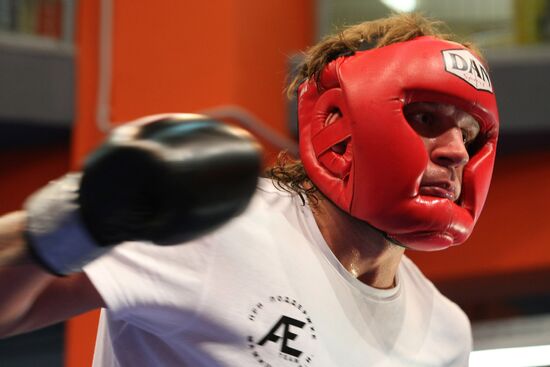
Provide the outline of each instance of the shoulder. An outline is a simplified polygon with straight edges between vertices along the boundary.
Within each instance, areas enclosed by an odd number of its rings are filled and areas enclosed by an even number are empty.
[[[402,262],[401,273],[403,282],[407,289],[408,297],[416,298],[418,302],[431,312],[432,324],[437,328],[449,328],[455,333],[460,334],[461,340],[471,340],[471,329],[469,319],[463,310],[455,303],[440,292],[435,286],[421,271],[412,260],[404,256]]]
[[[405,279],[405,281],[411,284],[416,288],[420,290],[424,290],[432,292],[436,292],[438,296],[442,296],[441,294],[434,285],[422,272],[418,267],[411,259],[404,255],[401,262],[400,273]]]
[[[275,182],[268,178],[260,178],[258,181],[257,189],[248,207],[242,214],[234,218],[217,230],[212,232],[205,237],[206,239],[217,240],[221,238],[226,239],[235,236],[242,240],[249,235],[258,235],[264,240],[261,242],[269,242],[269,237],[273,237],[273,233],[282,234],[276,231],[279,227],[294,227],[298,220],[297,213],[299,207],[306,205],[297,193],[286,191]]]
[[[420,270],[410,259],[404,256],[400,270],[402,285],[405,289],[408,307],[408,312],[416,315],[416,317],[427,317],[429,320],[429,333],[433,340],[438,341],[438,348],[446,353],[454,361],[452,365],[462,365],[462,362],[467,360],[473,344],[472,338],[470,321],[464,311],[455,303],[442,294],[434,285]]]
[[[267,178],[259,178],[256,192],[251,202],[250,207],[252,209],[263,209],[268,208],[272,210],[284,209],[296,201],[300,201],[300,197],[297,193],[291,192],[286,190],[271,179]]]
[[[435,288],[432,282],[428,280],[428,279],[411,259],[404,255],[401,262],[400,270],[400,274],[410,281],[417,285],[422,287],[426,287],[435,289]]]
[[[457,311],[461,314],[464,314],[462,310],[453,302],[451,301],[438,290],[432,282],[428,279],[411,259],[405,256],[404,256],[401,263],[400,274],[402,276],[402,280],[405,284],[405,286],[414,290],[414,293],[430,298],[434,301],[441,304],[450,310]]]
[[[295,222],[297,209],[307,205],[298,193],[288,191],[284,188],[279,186],[276,182],[268,178],[259,178],[256,191],[247,208],[242,214],[234,218],[221,228],[222,232],[235,230],[239,231],[244,224],[245,228],[253,222],[260,226],[264,225],[270,226],[278,222],[291,223]],[[214,235],[220,231],[214,231]]]
[[[456,326],[469,333],[470,331],[470,323],[467,316],[459,306],[444,295],[433,284],[409,258],[404,256],[402,263],[402,270],[401,272],[405,285],[416,298],[421,298],[423,303],[432,310],[432,316],[448,322],[456,323]]]

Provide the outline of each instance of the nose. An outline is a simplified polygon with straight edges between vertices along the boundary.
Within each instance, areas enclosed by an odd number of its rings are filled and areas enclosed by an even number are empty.
[[[447,167],[458,167],[466,165],[469,160],[469,155],[464,143],[461,129],[456,126],[445,131],[441,134],[433,138],[433,148],[431,152],[431,160],[439,165]]]

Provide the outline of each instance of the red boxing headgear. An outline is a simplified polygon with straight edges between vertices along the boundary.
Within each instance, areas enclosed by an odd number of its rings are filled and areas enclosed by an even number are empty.
[[[300,142],[300,155],[307,173],[319,190],[343,210],[381,230],[390,238],[410,248],[424,250],[437,250],[462,243],[469,237],[485,202],[493,169],[498,131],[498,115],[496,101],[486,68],[470,51],[460,44],[426,36],[340,57],[329,63],[321,73],[318,82],[310,78],[299,87],[298,106]],[[480,132],[474,143],[474,149],[463,171],[462,194],[456,202],[443,198],[419,194],[419,186],[429,158],[421,138],[408,123],[403,111],[404,106],[414,102],[426,102],[452,104],[473,116],[480,125]],[[334,120],[327,117],[338,110],[341,117]]]

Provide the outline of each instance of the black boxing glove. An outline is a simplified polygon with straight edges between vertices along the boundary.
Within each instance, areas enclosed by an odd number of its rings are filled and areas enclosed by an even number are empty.
[[[116,128],[101,147],[87,157],[82,173],[73,173],[51,183],[30,197],[25,205],[28,214],[27,237],[31,250],[42,264],[53,273],[63,275],[80,270],[83,265],[107,251],[112,246],[121,242],[133,240],[151,241],[160,245],[170,245],[185,242],[214,229],[245,209],[255,190],[261,162],[261,151],[259,145],[246,131],[220,123],[201,115],[183,114],[167,114],[147,117]]]

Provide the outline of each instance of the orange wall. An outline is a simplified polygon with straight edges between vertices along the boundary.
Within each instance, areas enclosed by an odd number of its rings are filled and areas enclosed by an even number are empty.
[[[286,133],[286,101],[283,91],[287,69],[287,57],[305,48],[313,39],[313,0],[274,0],[264,1],[242,0],[217,0],[213,2],[184,2],[177,0],[163,0],[155,3],[123,1],[114,2],[111,108],[111,121],[119,123],[149,114],[169,112],[195,112],[220,105],[235,104],[249,110],[279,132]],[[96,2],[82,2],[80,12],[79,105],[75,152],[77,158],[95,146],[102,135],[95,125],[95,114],[98,72],[98,11]]]
[[[280,132],[284,132],[286,120],[286,101],[283,94],[288,56],[303,49],[313,41],[314,0],[225,0],[203,1],[160,0],[153,3],[122,0],[114,2],[111,108],[110,120],[119,123],[149,114],[167,112],[193,112],[219,105],[236,104],[252,112]],[[73,166],[78,166],[83,156],[99,142],[103,135],[97,128],[95,115],[98,73],[99,2],[85,1],[79,3],[77,43],[79,48],[77,63],[78,74],[77,119],[73,155]],[[66,366],[90,366],[97,314],[89,314],[69,322],[66,334]]]

